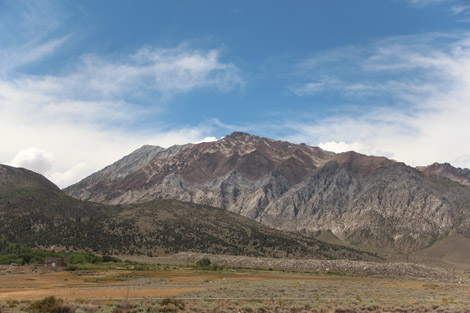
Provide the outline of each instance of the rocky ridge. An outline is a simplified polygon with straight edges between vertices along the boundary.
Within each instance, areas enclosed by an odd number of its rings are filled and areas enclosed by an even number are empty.
[[[417,169],[429,176],[438,176],[443,177],[466,186],[470,187],[470,169],[455,168],[448,163],[434,163],[428,166],[417,167]]]

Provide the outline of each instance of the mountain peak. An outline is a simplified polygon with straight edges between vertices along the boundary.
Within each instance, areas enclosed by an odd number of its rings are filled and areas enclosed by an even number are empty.
[[[234,132],[227,136],[227,138],[240,138],[253,137],[257,137],[252,135],[251,135],[248,133],[237,131]]]

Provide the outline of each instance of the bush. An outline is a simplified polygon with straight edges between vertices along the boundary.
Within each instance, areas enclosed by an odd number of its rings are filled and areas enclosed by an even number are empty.
[[[13,308],[17,306],[19,303],[19,301],[17,300],[7,300],[7,304],[9,308]]]
[[[113,262],[118,263],[121,261],[119,259],[108,255],[104,255],[103,257],[102,255],[101,262],[105,262],[105,263],[109,262]]]
[[[79,267],[75,265],[70,265],[66,267],[65,270],[68,271],[75,271],[79,269]]]
[[[211,264],[211,262],[209,258],[205,257],[205,258],[200,259],[202,260],[197,261],[196,266],[198,268],[209,268]]]
[[[175,299],[170,297],[166,297],[159,302],[160,306],[168,306],[172,305],[177,308],[182,310],[185,306],[184,302],[181,300]]]
[[[30,306],[31,311],[37,313],[73,313],[75,310],[67,306],[63,306],[62,304],[62,300],[57,300],[54,296],[50,296],[38,301],[34,301]]]

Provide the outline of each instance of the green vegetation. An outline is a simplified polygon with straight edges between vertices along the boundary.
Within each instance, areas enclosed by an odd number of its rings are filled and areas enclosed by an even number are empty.
[[[210,259],[206,257],[201,259],[196,263],[196,268],[200,268],[205,269],[210,267],[211,263]]]
[[[176,299],[169,297],[167,297],[159,301],[160,306],[166,307],[170,306],[174,306],[176,308],[181,310],[184,309],[185,305],[183,301],[181,300]]]
[[[58,257],[56,253],[51,252],[47,252],[39,250],[34,250],[27,246],[28,245],[13,243],[8,241],[4,239],[0,239],[0,264],[9,264],[14,263],[23,265],[26,264],[34,264],[43,263],[47,257]]]
[[[51,297],[47,297],[42,300],[32,302],[30,306],[31,311],[35,313],[65,313],[71,312],[75,311],[71,308],[63,305],[63,301],[55,298],[54,296],[49,296]]]
[[[47,257],[59,258],[63,260],[73,268],[74,265],[81,264],[85,264],[106,263],[113,262],[117,263],[122,261],[120,259],[106,255],[100,257],[90,253],[68,252],[61,252],[45,251],[37,249],[33,249],[26,245],[10,242],[3,238],[4,239],[0,239],[0,264],[9,264],[13,263],[21,265],[44,263]]]

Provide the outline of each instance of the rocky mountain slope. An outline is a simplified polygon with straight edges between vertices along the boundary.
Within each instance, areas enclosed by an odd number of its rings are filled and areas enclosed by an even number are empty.
[[[345,258],[359,260],[381,260],[374,255],[349,248],[324,243],[300,234],[290,233],[272,229],[249,219],[222,209],[174,200],[157,200],[149,202],[123,206],[115,206],[86,202],[65,195],[59,188],[42,176],[27,170],[0,165],[0,237],[14,242],[37,246],[90,251],[106,254],[134,254],[161,255],[183,251],[187,251],[224,254],[282,257],[288,256],[316,258],[316,259]],[[118,169],[126,171],[125,166]],[[142,158],[146,157],[144,152]]]
[[[76,198],[109,204],[121,204],[136,203],[161,198],[177,199],[194,203],[211,205],[231,211],[279,229],[303,231],[312,233],[323,230],[329,230],[341,239],[357,245],[405,252],[417,250],[430,245],[438,238],[454,232],[470,237],[470,188],[464,184],[458,183],[431,172],[427,173],[386,158],[362,155],[354,152],[336,154],[302,144],[298,145],[237,132],[215,142],[175,146],[168,149],[146,146],[76,184],[65,189],[66,193]],[[142,149],[153,155],[146,164],[142,157]]]

